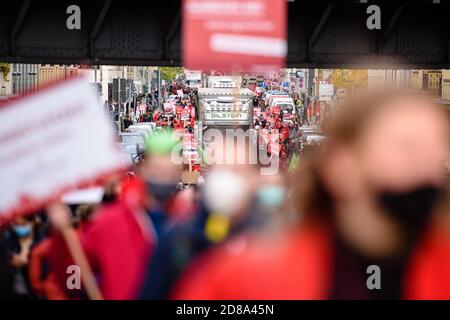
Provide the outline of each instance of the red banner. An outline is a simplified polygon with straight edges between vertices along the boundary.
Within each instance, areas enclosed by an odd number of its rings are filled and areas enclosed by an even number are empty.
[[[266,72],[276,71],[283,67],[287,51],[286,30],[287,19],[286,14],[286,0],[184,0],[183,7],[183,57],[185,67],[189,69],[217,70],[226,71]]]
[[[281,112],[281,110],[279,106],[272,106],[271,108],[270,106],[270,111],[271,113],[279,115]]]

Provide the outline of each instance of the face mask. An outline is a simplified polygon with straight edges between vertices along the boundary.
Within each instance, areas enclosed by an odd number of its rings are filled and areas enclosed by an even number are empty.
[[[28,237],[31,233],[31,226],[29,225],[14,225],[13,228],[14,231],[18,237],[22,238],[24,237]]]
[[[282,205],[284,200],[284,188],[280,186],[267,186],[260,188],[258,192],[258,201],[263,204],[266,205],[274,207],[278,207]]]
[[[248,200],[250,190],[247,181],[241,176],[231,170],[223,169],[218,169],[210,173],[205,182],[204,189],[204,199],[207,209],[214,214],[221,214],[227,216],[232,216],[245,206]]]
[[[174,183],[157,183],[149,181],[147,181],[147,188],[149,192],[157,201],[161,202],[165,202],[173,196],[176,192],[176,184]]]
[[[437,202],[440,194],[440,190],[437,187],[429,185],[430,186],[422,186],[406,192],[383,192],[379,194],[379,202],[389,215],[397,221],[412,231],[419,229],[422,229],[430,216],[433,208]]]

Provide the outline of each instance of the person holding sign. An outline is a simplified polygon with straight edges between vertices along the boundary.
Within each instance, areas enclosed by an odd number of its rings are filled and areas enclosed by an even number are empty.
[[[81,235],[82,248],[87,257],[98,282],[99,288],[104,299],[133,299],[137,297],[145,273],[145,269],[151,256],[156,243],[168,224],[170,207],[176,194],[176,187],[180,177],[179,167],[171,159],[171,153],[178,141],[172,137],[172,131],[164,130],[147,138],[145,142],[147,154],[144,160],[137,169],[138,176],[135,182],[135,187],[129,188],[121,198],[100,208],[96,213],[88,230]],[[70,222],[70,216],[66,213],[64,218],[52,219],[57,230],[63,230]],[[50,216],[65,215],[60,208],[57,213],[53,207]]]

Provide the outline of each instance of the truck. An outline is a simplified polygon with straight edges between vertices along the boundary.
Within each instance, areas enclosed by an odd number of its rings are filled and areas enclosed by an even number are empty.
[[[234,127],[238,126],[248,128],[252,127],[253,123],[253,100],[254,94],[251,90],[243,88],[200,88],[198,92],[200,107],[199,120],[206,126]]]
[[[211,146],[209,142],[202,140],[206,129],[217,129],[225,133],[227,129],[241,129],[251,134],[250,141],[255,144],[254,130],[246,130],[253,129],[254,124],[253,117],[253,99],[255,94],[252,90],[241,87],[242,77],[238,76],[211,76],[208,80],[208,88],[198,88],[199,107],[198,110],[199,119],[198,123],[199,127],[198,134],[199,145],[206,150],[210,150]]]
[[[243,80],[242,76],[208,76],[207,81],[207,87],[210,88],[241,88]]]

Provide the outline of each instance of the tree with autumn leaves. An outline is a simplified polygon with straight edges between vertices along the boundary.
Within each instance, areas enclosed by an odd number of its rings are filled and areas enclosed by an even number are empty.
[[[10,73],[11,69],[11,64],[6,63],[2,62],[0,62],[0,73],[5,81],[7,81],[8,74]]]
[[[167,81],[174,80],[177,75],[183,73],[183,68],[179,67],[160,67],[161,75],[162,79],[166,80]]]
[[[367,87],[368,77],[368,69],[334,69],[331,74],[330,78],[330,82],[337,88],[342,88],[346,89],[350,92],[357,88]]]

